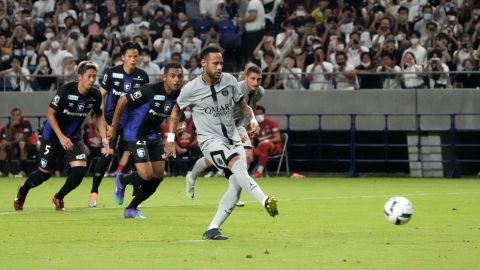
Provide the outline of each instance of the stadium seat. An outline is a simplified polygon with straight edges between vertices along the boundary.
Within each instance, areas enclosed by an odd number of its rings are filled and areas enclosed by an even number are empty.
[[[195,31],[198,35],[199,34],[205,33],[209,31],[212,24],[211,20],[205,19],[196,19],[194,25]]]
[[[276,176],[278,176],[280,172],[282,165],[283,161],[285,161],[286,171],[287,176],[291,175],[290,174],[289,165],[288,153],[287,149],[288,139],[288,134],[286,133],[282,133],[281,136],[283,143],[283,149],[281,153],[277,155],[269,156],[269,157],[268,161],[277,161],[278,159],[278,164],[276,172]],[[268,170],[268,162],[267,165],[265,168],[264,172],[266,177],[269,177]]]

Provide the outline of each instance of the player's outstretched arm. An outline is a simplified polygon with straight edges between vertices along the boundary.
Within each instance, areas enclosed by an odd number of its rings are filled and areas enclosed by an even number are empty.
[[[48,108],[47,117],[48,121],[53,130],[57,136],[62,146],[65,150],[72,150],[73,148],[73,144],[69,138],[64,135],[61,129],[55,116],[56,116],[57,111],[51,107]]]
[[[169,127],[169,131],[167,135],[167,139],[165,149],[165,153],[167,157],[168,158],[172,157],[176,158],[175,137],[175,132],[177,129],[180,117],[180,110],[177,104],[176,103],[172,110],[170,116]]]
[[[107,131],[107,135],[110,139],[114,139],[115,138],[117,134],[116,134],[118,127],[118,125],[121,115],[125,108],[127,104],[127,99],[125,95],[121,97],[120,97],[117,103],[113,116],[111,128]]]
[[[259,125],[257,121],[254,116],[254,114],[252,109],[243,98],[241,102],[240,101],[240,106],[242,110],[243,114],[245,118],[249,123],[249,131],[257,134],[260,130]]]

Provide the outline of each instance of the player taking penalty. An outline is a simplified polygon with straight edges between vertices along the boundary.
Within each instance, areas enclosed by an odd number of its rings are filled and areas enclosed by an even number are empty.
[[[242,147],[240,137],[233,118],[233,108],[236,103],[240,105],[244,115],[250,124],[251,131],[258,132],[259,127],[252,110],[244,99],[241,91],[238,86],[237,81],[232,75],[222,72],[223,66],[223,58],[221,50],[215,47],[207,47],[202,52],[200,57],[204,73],[188,83],[183,87],[177,100],[177,104],[172,111],[165,150],[167,157],[175,157],[176,154],[174,140],[181,110],[188,106],[192,108],[193,121],[197,129],[198,139],[204,156],[219,169],[224,169],[229,183],[227,190],[220,202],[216,213],[208,228],[203,235],[204,240],[225,240],[229,238],[221,234],[220,227],[232,212],[240,196],[242,190],[246,191],[257,201],[262,204],[272,217],[278,215],[277,200],[273,197],[267,196],[253,179],[248,174],[244,148]]]

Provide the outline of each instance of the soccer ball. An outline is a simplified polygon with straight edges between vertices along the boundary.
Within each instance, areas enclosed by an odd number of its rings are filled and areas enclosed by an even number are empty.
[[[389,199],[386,203],[384,207],[384,214],[387,221],[395,225],[401,225],[405,224],[409,222],[412,216],[413,212],[413,207],[411,202],[407,198],[398,196],[397,197],[393,197]]]

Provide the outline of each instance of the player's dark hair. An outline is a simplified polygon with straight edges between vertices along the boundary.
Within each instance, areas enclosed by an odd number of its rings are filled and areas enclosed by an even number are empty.
[[[77,70],[77,74],[82,75],[89,69],[95,69],[93,70],[98,71],[98,65],[91,61],[83,61],[79,63]]]
[[[167,63],[164,68],[164,74],[167,75],[170,69],[180,69],[183,73],[183,69],[181,64],[176,62],[170,62],[172,63]]]
[[[21,109],[19,107],[15,107],[11,110],[11,114],[13,114],[15,112],[19,111],[21,114]]]
[[[140,53],[142,50],[141,46],[138,43],[129,41],[129,42],[124,43],[121,48],[121,54],[124,55],[125,55],[128,50],[136,50]]]
[[[260,68],[261,67],[259,67],[256,65],[252,65],[247,69],[246,74],[247,76],[251,73],[261,74],[262,72]]]
[[[259,110],[263,112],[265,115],[265,111],[266,111],[264,107],[260,105],[257,105],[255,108],[255,110]]]
[[[222,51],[221,49],[217,47],[209,46],[202,50],[200,55],[200,59],[206,59],[209,55],[211,53],[222,53]]]

